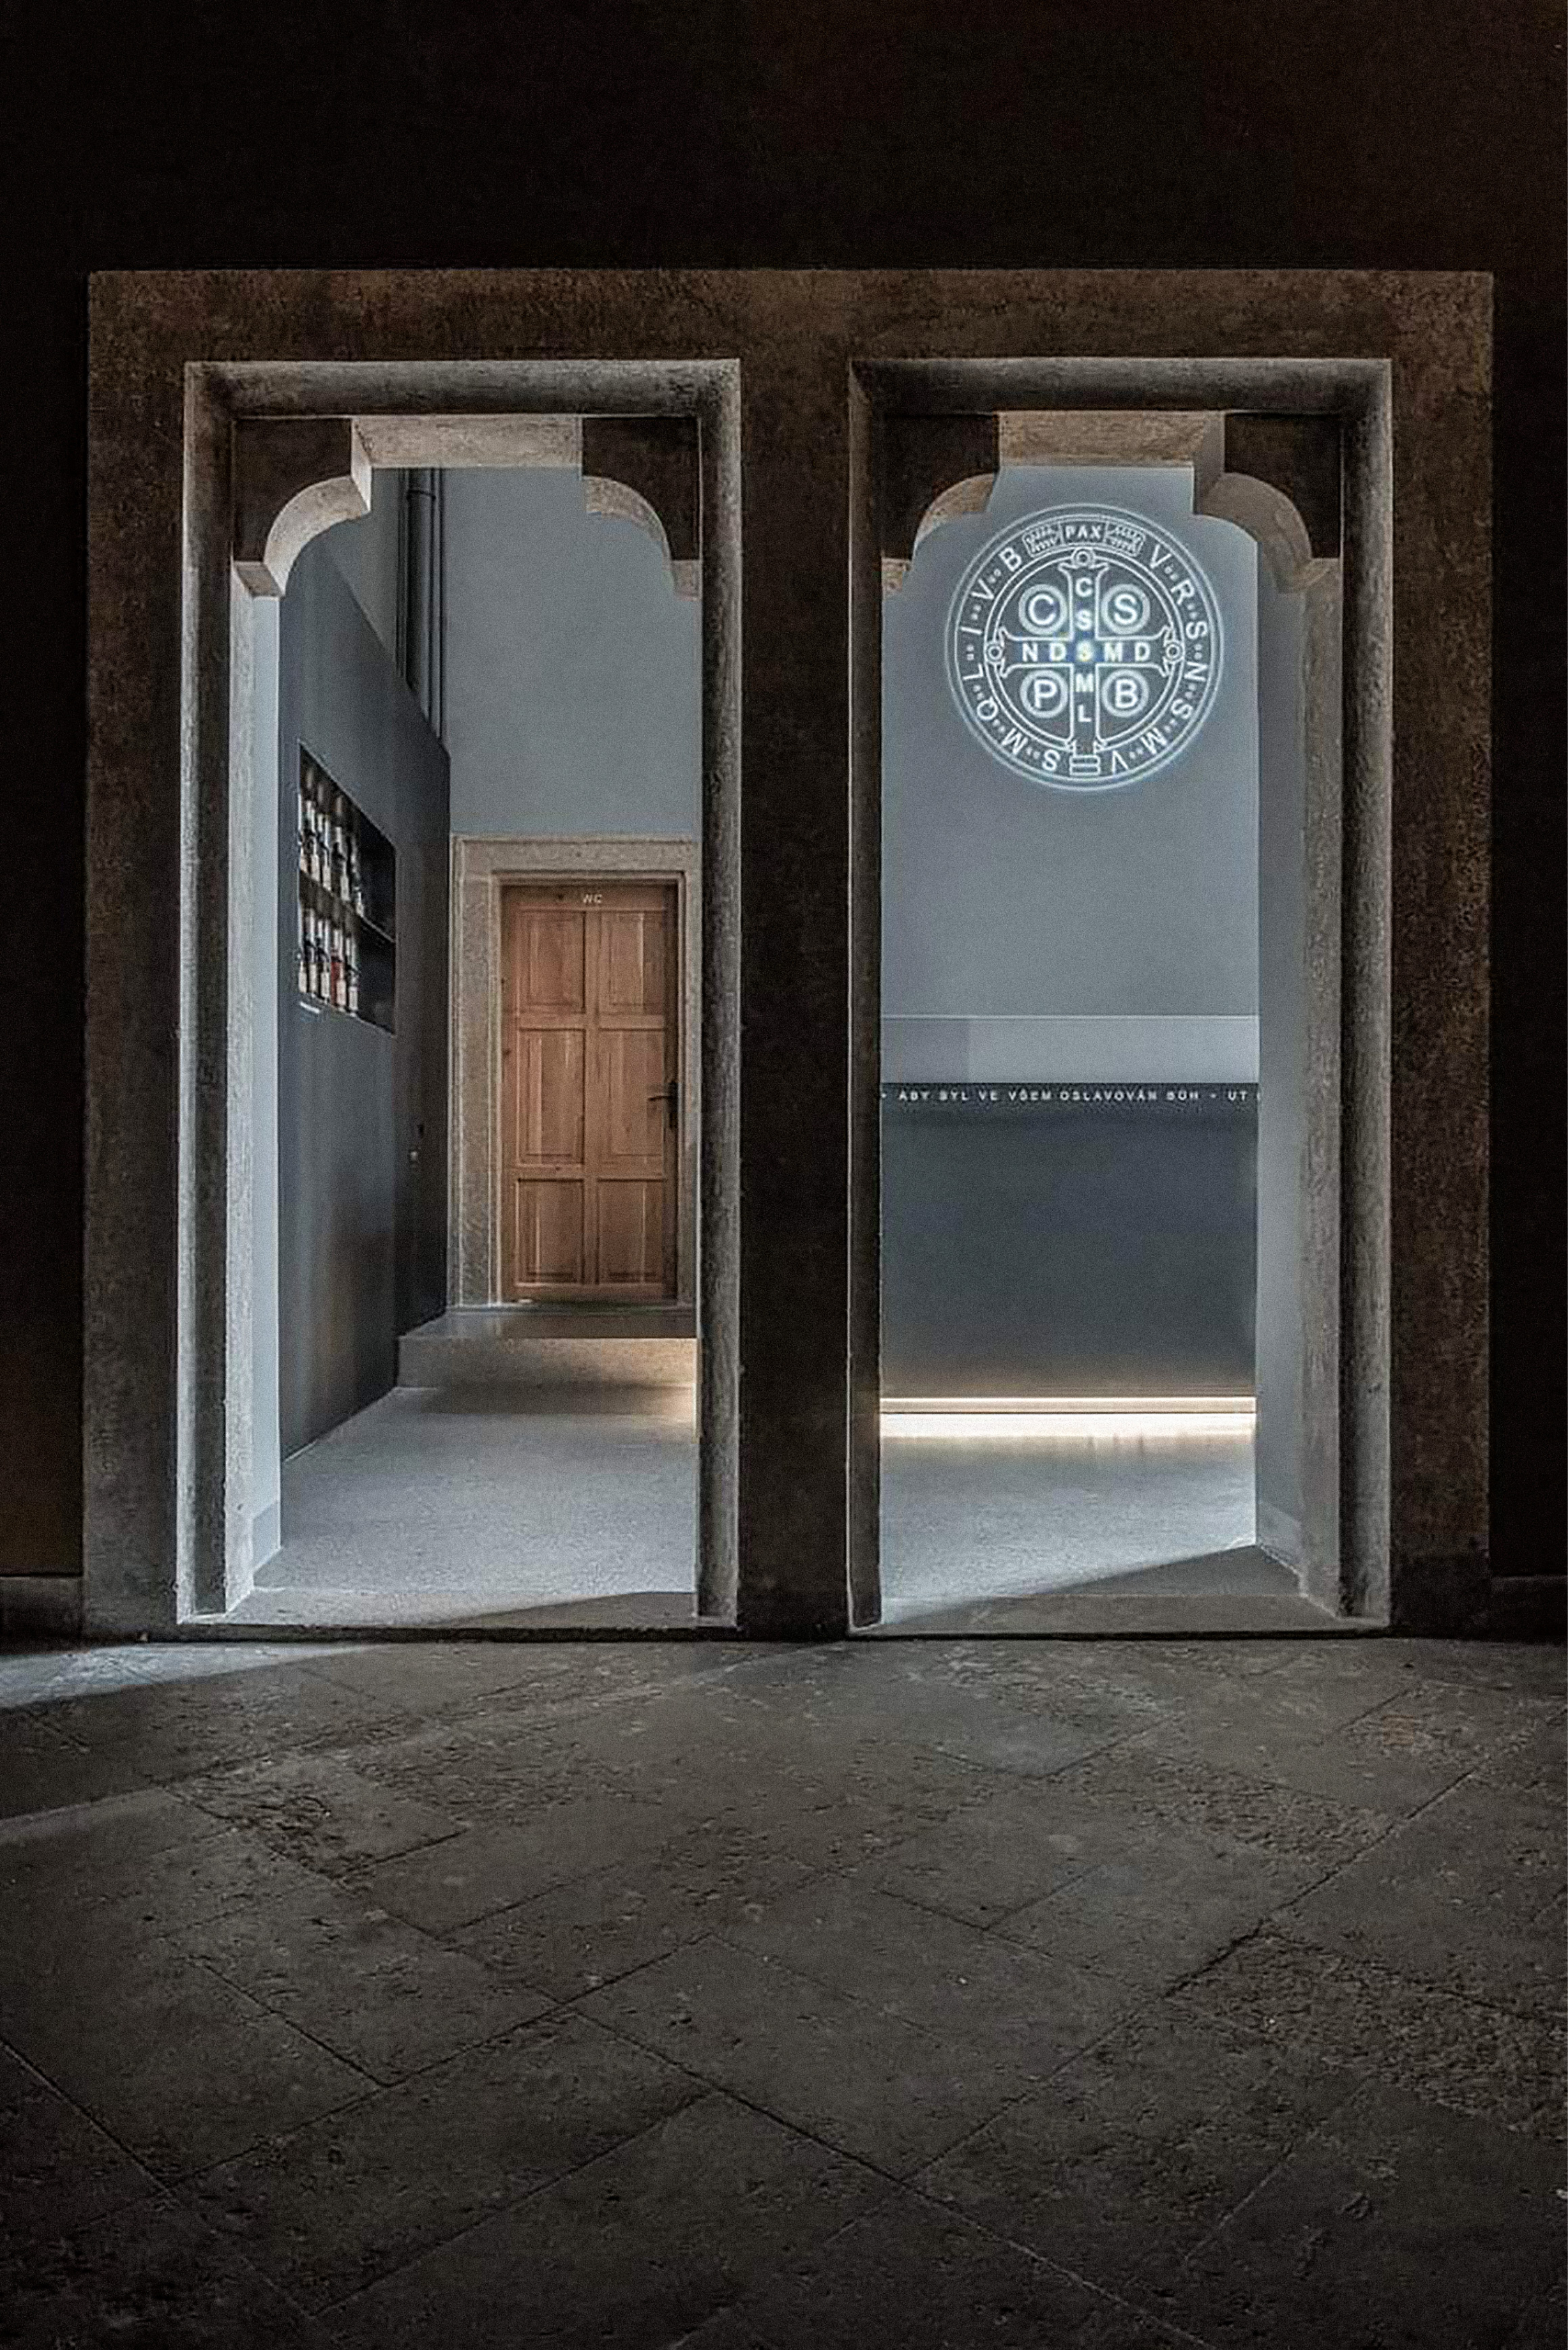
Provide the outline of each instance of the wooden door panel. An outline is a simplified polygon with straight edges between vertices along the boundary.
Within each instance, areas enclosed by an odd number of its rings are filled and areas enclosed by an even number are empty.
[[[507,886],[502,899],[502,1292],[509,1297],[536,1294],[673,1295],[678,1134],[666,1092],[679,1066],[674,962],[677,898],[672,883],[586,883],[573,880]]]
[[[510,1050],[516,1067],[516,1080],[511,1090],[515,1102],[515,1121],[510,1138],[514,1165],[522,1167],[543,1162],[582,1169],[586,1140],[585,1037],[582,1029],[527,1030],[519,1024]]]
[[[601,1179],[597,1182],[598,1275],[602,1284],[618,1286],[645,1286],[662,1291],[665,1278],[665,1185],[662,1180]]]
[[[586,918],[580,910],[551,908],[529,909],[519,928],[518,951],[515,962],[515,1008],[521,1012],[582,1014],[586,1007]]]
[[[663,1175],[669,1113],[666,1097],[666,1039],[661,1028],[601,1033],[597,1042],[598,1062],[596,1074],[597,1154],[604,1171]]]
[[[598,920],[597,1009],[600,1018],[639,1016],[662,1025],[666,1017],[668,946],[666,916],[662,908],[605,908]]]
[[[520,1285],[579,1284],[584,1281],[586,1256],[585,1185],[581,1179],[524,1180],[514,1182],[513,1254],[516,1281]]]

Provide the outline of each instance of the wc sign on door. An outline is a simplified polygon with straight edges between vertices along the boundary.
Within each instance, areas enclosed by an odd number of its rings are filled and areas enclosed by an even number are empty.
[[[964,573],[950,607],[946,641],[950,681],[961,714],[992,754],[1023,775],[1054,787],[1088,790],[1116,787],[1151,775],[1188,748],[1212,708],[1219,682],[1222,639],[1218,601],[1201,568],[1165,532],[1130,514],[1105,507],[1064,507],[1026,516],[988,545]]]

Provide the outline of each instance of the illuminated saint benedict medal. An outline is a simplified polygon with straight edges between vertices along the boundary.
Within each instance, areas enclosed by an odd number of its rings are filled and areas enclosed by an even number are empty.
[[[949,674],[955,700],[967,724],[996,759],[1037,783],[1077,790],[1106,789],[1140,780],[1166,766],[1189,746],[1211,709],[1220,674],[1221,632],[1218,603],[1203,571],[1162,527],[1110,507],[1072,506],[1027,515],[989,544],[967,569],[951,603],[947,636]]]

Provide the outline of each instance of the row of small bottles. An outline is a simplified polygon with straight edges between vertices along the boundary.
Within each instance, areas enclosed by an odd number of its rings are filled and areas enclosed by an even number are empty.
[[[328,801],[318,800],[302,786],[300,795],[299,871],[317,885],[352,908],[361,917],[366,911],[358,839],[341,794],[333,793]]]
[[[359,1010],[359,978],[358,949],[352,926],[335,915],[324,914],[302,899],[300,906],[298,989],[300,994],[357,1015]]]

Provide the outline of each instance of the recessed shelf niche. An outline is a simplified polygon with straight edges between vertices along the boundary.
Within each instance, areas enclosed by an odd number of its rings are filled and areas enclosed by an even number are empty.
[[[302,748],[298,785],[298,870],[297,990],[302,1001],[315,1010],[334,1010],[389,1033],[395,1026],[396,970],[396,856],[391,843],[314,757]]]

